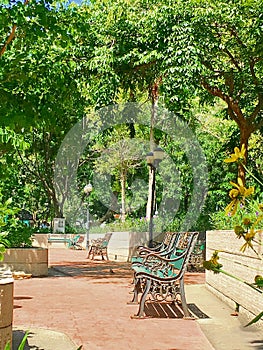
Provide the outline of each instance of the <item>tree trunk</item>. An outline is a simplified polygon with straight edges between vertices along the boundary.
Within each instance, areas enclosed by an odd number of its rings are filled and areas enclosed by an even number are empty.
[[[59,204],[55,195],[52,195],[52,199],[51,197],[52,200],[54,213],[54,217],[59,218],[63,218],[63,213],[61,209]]]
[[[118,210],[118,205],[117,200],[118,192],[114,191],[112,194],[111,199],[111,203],[107,211],[103,217],[99,219],[99,222],[100,224],[104,222],[113,217],[114,213]]]
[[[245,165],[247,160],[248,146],[248,141],[252,133],[261,128],[263,124],[262,118],[257,122],[256,119],[262,109],[262,94],[258,95],[259,100],[253,111],[249,116],[245,117],[237,100],[235,100],[232,96],[225,94],[222,90],[217,87],[209,85],[205,79],[201,79],[201,85],[211,94],[218,97],[228,104],[228,114],[233,121],[235,121],[240,131],[240,149],[244,143],[245,147],[245,156],[244,163]],[[245,176],[246,174],[244,166],[240,164],[238,168],[238,176],[242,181],[245,186]]]
[[[239,126],[240,130],[240,150],[243,144],[245,147],[245,151],[244,164],[246,165],[247,160],[248,148],[248,142],[250,137],[254,130],[246,121]],[[238,176],[242,181],[245,187],[246,179],[246,172],[244,166],[241,164],[239,164],[238,169]]]

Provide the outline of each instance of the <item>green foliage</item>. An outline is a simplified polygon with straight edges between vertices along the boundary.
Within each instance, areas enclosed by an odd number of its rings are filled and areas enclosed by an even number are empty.
[[[80,234],[85,233],[85,228],[80,227],[72,226],[66,223],[65,228],[65,233],[69,233]]]
[[[261,319],[263,318],[263,311],[261,312],[247,324],[244,326],[247,327],[257,322]]]
[[[33,232],[38,233],[51,233],[51,228],[43,228],[41,227],[33,230],[35,231]]]
[[[207,215],[224,207],[227,200],[226,191],[232,170],[228,170],[220,163],[224,153],[238,137],[238,127],[223,119],[233,117],[230,101],[239,101],[236,110],[240,109],[245,119],[252,118],[250,125],[259,127],[261,123],[260,115],[262,95],[262,14],[262,1],[258,0],[252,2],[222,1],[209,2],[192,0],[172,2],[164,0],[158,2],[150,1],[120,0],[112,2],[94,0],[87,6],[59,6],[55,3],[29,1],[26,6],[21,2],[14,2],[10,9],[0,4],[0,49],[6,44],[13,24],[17,25],[14,39],[9,42],[1,59],[0,74],[1,123],[0,168],[1,186],[6,200],[11,192],[13,201],[17,207],[25,207],[46,219],[62,215],[61,211],[68,188],[58,197],[54,187],[53,176],[54,162],[59,147],[67,131],[88,112],[113,103],[132,101],[145,101],[152,92],[154,84],[158,85],[159,101],[182,118],[194,129],[207,157],[210,186],[205,209],[198,225],[204,229],[209,227]],[[187,211],[193,187],[191,170],[185,156],[166,136],[155,130],[155,137],[176,162],[181,179],[182,189],[173,200],[181,199],[181,205],[171,225],[176,228]],[[81,160],[78,180],[80,185],[94,173],[94,163],[103,170],[108,162],[100,164],[95,149],[87,151]],[[126,161],[128,188],[138,173],[145,183],[148,179],[145,169],[130,169]],[[94,194],[91,211],[102,216],[107,209],[97,198],[103,195]],[[94,144],[106,144],[111,148],[110,141],[116,139],[117,128],[106,135],[98,136]],[[114,191],[119,192],[119,168],[111,169]],[[254,144],[252,158],[261,160],[258,139]],[[127,188],[127,212],[134,199]],[[222,105],[214,102],[214,94],[223,101]],[[147,139],[149,130],[140,132],[143,139]],[[137,215],[144,215],[143,201]],[[260,162],[256,161],[258,173],[262,167]],[[157,202],[161,202],[161,191],[157,195]]]
[[[114,220],[116,221],[97,227],[91,227],[90,232],[98,233],[115,232],[129,231],[132,232],[147,232],[149,229],[149,221],[145,218],[143,217],[139,219],[133,218],[127,218],[123,223],[119,220]],[[162,219],[155,217],[153,218],[154,222],[154,231],[160,233],[164,231]]]
[[[7,219],[9,215],[14,215],[16,211],[15,210],[10,208],[11,202],[12,204],[12,199],[10,198],[2,204],[0,202],[0,261],[3,260],[6,248],[10,246],[10,242],[8,238],[8,231],[6,227],[7,225]],[[0,192],[0,200],[2,200],[2,197]]]
[[[241,224],[248,228],[254,223],[256,222],[258,218],[262,211],[257,200],[251,200],[245,205],[240,204],[237,209],[235,215],[231,215],[230,213],[226,213],[226,211],[220,211],[210,214],[210,218],[213,229],[223,229],[232,230],[236,226]],[[260,220],[255,228],[259,229],[263,229],[263,224]]]
[[[29,227],[25,224],[19,221],[15,224],[7,224],[6,228],[8,233],[7,233],[6,237],[7,239],[10,243],[10,247],[14,248],[25,247],[31,247],[32,245],[32,236],[34,232],[35,231],[33,227]]]
[[[0,204],[0,248],[2,256],[5,250],[4,247],[28,247],[32,246],[31,237],[34,231],[34,229],[26,225],[20,220],[16,216],[20,209],[11,206],[13,200],[10,198],[2,204]],[[0,199],[2,199],[1,195]]]
[[[210,270],[217,274],[218,273],[223,272],[221,268],[223,267],[223,265],[219,263],[219,256],[218,251],[215,251],[212,255],[210,259],[206,261],[203,262],[203,265],[205,269]]]

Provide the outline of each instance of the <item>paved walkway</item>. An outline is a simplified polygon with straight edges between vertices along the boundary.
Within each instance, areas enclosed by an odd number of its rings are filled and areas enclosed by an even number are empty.
[[[76,350],[81,344],[83,350],[105,349],[110,350],[189,350],[232,350],[261,349],[263,336],[257,332],[245,331],[236,317],[230,316],[231,310],[204,288],[204,274],[187,273],[185,281],[187,301],[196,309],[199,316],[205,318],[197,320],[185,320],[175,315],[170,315],[171,318],[153,318],[141,320],[134,320],[129,317],[136,313],[138,306],[127,304],[131,297],[129,284],[132,274],[128,263],[104,262],[100,260],[90,261],[86,259],[86,252],[54,248],[49,251],[50,276],[45,278],[35,278],[15,281],[14,294],[14,345],[13,350],[17,349],[17,342],[26,329],[30,332],[25,350]]]

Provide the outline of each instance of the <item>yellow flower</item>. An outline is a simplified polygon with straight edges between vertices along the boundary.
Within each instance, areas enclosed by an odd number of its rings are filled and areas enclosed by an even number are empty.
[[[232,200],[225,209],[226,213],[226,214],[230,214],[232,217],[236,213],[238,205],[240,201],[244,201],[245,198],[254,193],[254,187],[251,187],[247,189],[244,185],[242,179],[238,176],[237,184],[231,181],[230,182],[231,185],[235,187],[236,188],[229,190],[229,195]]]
[[[251,187],[247,189],[244,185],[242,179],[239,177],[238,176],[237,184],[231,181],[230,182],[231,185],[237,188],[235,189],[230,190],[229,195],[231,199],[238,197],[238,195],[241,195],[243,197],[247,197],[252,194],[254,193],[254,187]]]
[[[226,214],[230,216],[234,216],[237,210],[238,205],[240,201],[236,198],[234,199],[229,203],[225,209]]]
[[[216,250],[212,255],[212,257],[208,260],[203,262],[203,266],[208,270],[212,270],[215,273],[219,273],[221,268],[223,265],[218,262],[219,258],[219,254],[218,256],[219,251]]]
[[[251,229],[247,234],[246,232],[245,239],[247,242],[252,240],[255,236],[256,232],[255,233],[254,229]]]
[[[250,218],[246,217],[244,219],[243,217],[243,221],[242,219],[244,225],[248,226],[249,224],[250,226],[251,222]]]
[[[240,249],[240,250],[243,254],[247,248],[253,248],[253,246],[251,242],[252,241],[246,241],[248,242],[244,243]]]
[[[234,153],[229,156],[231,157],[224,160],[226,163],[237,162],[242,162],[244,160],[245,156],[246,149],[244,144],[242,144],[241,150],[237,147],[234,148]]]
[[[239,190],[235,189],[233,189],[229,191],[229,195],[231,199],[233,199],[237,198],[239,194]]]
[[[262,275],[256,275],[254,279],[255,280],[255,284],[259,287],[263,287],[263,279]]]
[[[235,234],[239,237],[237,238],[241,238],[244,234],[245,232],[242,226],[235,226],[234,230]]]
[[[253,228],[250,231],[245,234],[244,238],[246,242],[241,248],[240,250],[244,253],[247,248],[253,248],[252,240],[254,239],[256,232]]]

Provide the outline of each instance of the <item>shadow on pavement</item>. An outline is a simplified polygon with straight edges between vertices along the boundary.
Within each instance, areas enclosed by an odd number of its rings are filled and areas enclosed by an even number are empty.
[[[49,277],[70,277],[81,278],[86,277],[90,279],[104,279],[116,277],[117,278],[132,278],[133,274],[130,267],[130,263],[126,263],[107,261],[89,261],[85,262],[72,262],[60,264],[53,264],[49,269]]]

